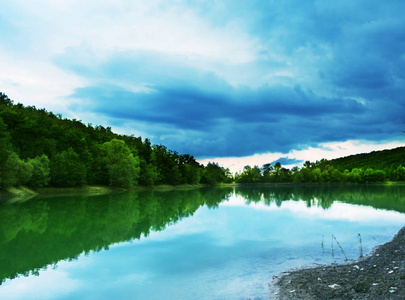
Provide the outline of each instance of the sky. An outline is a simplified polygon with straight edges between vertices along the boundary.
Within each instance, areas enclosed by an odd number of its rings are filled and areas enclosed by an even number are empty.
[[[63,1],[41,0],[0,0],[0,90],[16,102],[31,105],[91,124],[111,127],[114,132],[148,138],[155,144],[162,144],[177,152],[191,154],[202,162],[216,161],[236,172],[246,165],[260,165],[279,161],[285,166],[299,165],[306,160],[312,161],[403,146],[405,139],[405,50],[405,2],[400,0],[384,1],[376,0],[304,1],[298,0],[224,1],[160,0],[137,1],[131,0],[71,0]]]

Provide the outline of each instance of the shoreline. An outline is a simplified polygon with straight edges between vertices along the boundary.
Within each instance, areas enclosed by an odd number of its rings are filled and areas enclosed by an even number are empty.
[[[336,264],[312,267],[305,267],[284,272],[279,278],[275,278],[269,285],[272,299],[382,299],[405,299],[405,226],[399,230],[392,240],[373,249],[370,254],[358,260],[342,264]]]
[[[299,186],[301,187],[308,186],[312,187],[317,186],[339,186],[343,185],[352,186],[367,186],[371,185],[388,186],[404,186],[405,182],[399,181],[394,182],[375,183],[371,184],[365,183],[360,184],[346,183],[341,184],[321,183],[234,183],[224,183],[212,185],[204,184],[189,185],[191,184],[174,185],[137,186],[130,188],[123,188],[107,186],[89,186],[89,185],[77,187],[47,187],[32,189],[24,186],[12,187],[5,189],[0,189],[0,203],[12,203],[23,202],[36,197],[66,196],[70,196],[78,194],[84,194],[87,196],[94,196],[112,193],[119,193],[129,191],[139,192],[148,191],[167,191],[184,190],[199,189],[209,187],[223,188],[248,187],[254,186],[271,187]]]
[[[287,270],[277,277],[269,284],[271,299],[405,299],[405,226],[398,231],[391,241],[375,247],[368,255],[357,260],[339,264],[315,266],[305,266],[295,269]],[[12,188],[5,190],[0,190],[0,203],[15,203],[27,201],[35,197],[72,196],[80,193],[89,196],[94,196],[111,193],[119,193],[129,191],[163,191],[197,189],[207,187],[207,185],[180,185],[176,186],[158,185],[159,186],[147,187],[139,186],[132,189],[114,188],[106,186],[88,186],[69,188],[59,188],[49,187],[33,190],[24,187]],[[241,186],[237,184],[222,184],[213,187],[228,187]]]
[[[37,197],[68,196],[79,194],[84,194],[88,196],[94,196],[112,193],[120,193],[130,191],[138,192],[147,191],[164,191],[183,190],[198,189],[208,187],[233,187],[233,184],[222,184],[214,185],[198,184],[194,185],[184,184],[182,185],[166,185],[144,186],[136,186],[132,188],[125,188],[106,186],[97,186],[65,187],[46,187],[33,189],[23,186],[8,188],[0,191],[0,203],[10,203],[23,202],[33,198]]]

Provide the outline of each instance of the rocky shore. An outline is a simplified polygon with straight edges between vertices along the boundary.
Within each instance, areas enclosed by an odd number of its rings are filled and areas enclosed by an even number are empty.
[[[323,266],[319,267],[295,270],[287,273],[280,277],[275,279],[271,291],[273,299],[405,299],[405,226],[397,234],[392,241],[378,247],[369,255],[357,261],[346,264]]]

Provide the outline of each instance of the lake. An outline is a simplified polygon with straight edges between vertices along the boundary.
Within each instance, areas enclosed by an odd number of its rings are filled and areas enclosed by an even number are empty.
[[[37,197],[25,202],[0,204],[0,299],[245,299],[266,299],[270,297],[269,284],[273,277],[288,269],[357,259],[362,253],[366,256],[375,246],[389,241],[405,223],[405,186],[362,185],[352,186],[258,186],[207,188],[188,190],[131,192],[95,196],[83,195],[52,197]]]

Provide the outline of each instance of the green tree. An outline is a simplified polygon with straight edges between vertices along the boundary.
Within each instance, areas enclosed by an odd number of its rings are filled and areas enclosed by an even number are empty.
[[[111,141],[103,144],[103,146],[106,156],[107,167],[109,174],[110,185],[120,187],[130,188],[138,183],[140,172],[140,162],[139,157],[132,154],[130,149],[123,140],[116,139],[112,139]]]
[[[315,164],[312,163],[308,161],[307,160],[304,164],[303,168],[302,168],[298,171],[295,172],[293,176],[293,181],[298,182],[307,182],[305,183],[312,182],[317,182],[317,181],[321,175],[320,169],[318,168],[319,169],[315,171]]]
[[[322,182],[323,180],[322,173],[321,169],[317,167],[312,170],[313,182]]]
[[[184,164],[182,170],[184,183],[189,184],[197,184],[200,182],[201,178],[201,170],[198,166],[190,164]]]
[[[374,182],[382,182],[386,181],[386,172],[383,170],[376,170],[373,172],[373,176]]]
[[[405,167],[404,167],[401,165],[397,167],[394,172],[394,180],[400,181],[404,181],[405,179]]]
[[[211,184],[217,184],[225,181],[225,170],[216,163],[211,163],[210,161],[204,169],[202,175],[202,180],[201,178],[202,183]]]
[[[22,185],[28,182],[32,175],[33,167],[29,164],[20,159],[15,152],[11,152],[8,157],[2,168],[2,174],[1,183],[3,187],[9,187],[13,186]]]
[[[196,161],[194,157],[188,154],[182,154],[184,155],[179,155],[179,160],[178,158],[179,166],[179,170],[181,174],[182,183],[187,184],[197,184],[200,182],[201,178],[202,169],[203,167]]]
[[[384,171],[380,170],[374,170],[371,168],[367,168],[369,169],[366,169],[363,176],[363,180],[366,182],[381,182],[385,181],[386,174]]]
[[[97,185],[109,185],[109,176],[107,167],[106,158],[104,154],[103,145],[98,144],[93,140],[90,146],[91,156],[91,163],[87,163],[87,180],[86,180],[88,184]]]
[[[174,151],[168,150],[165,146],[161,145],[156,145],[152,148],[156,158],[156,165],[158,174],[157,183],[160,184],[165,184],[176,185],[184,182],[182,175],[181,168],[184,163],[183,157]]]
[[[9,99],[7,95],[1,92],[0,93],[0,105],[6,105],[11,106],[13,103],[13,101]]]
[[[0,186],[2,186],[2,178],[6,176],[5,171],[5,164],[11,152],[11,146],[10,139],[9,135],[7,131],[7,127],[2,118],[0,116]],[[0,99],[3,94],[0,93]]]
[[[48,157],[44,154],[42,155],[37,157],[33,159],[29,159],[28,162],[32,167],[32,175],[27,184],[31,187],[42,187],[48,185],[48,184],[50,180],[50,161]]]
[[[139,179],[139,184],[145,186],[152,186],[154,185],[158,175],[157,171],[156,166],[150,163],[147,163],[144,159],[140,160],[140,170],[141,168]]]
[[[225,177],[223,181],[225,183],[232,183],[234,181],[234,177],[230,170],[228,169],[230,168],[226,168],[225,170],[224,168],[224,177]]]
[[[67,148],[69,149],[56,154],[51,160],[50,165],[50,170],[51,184],[55,186],[62,187],[71,187],[84,185],[86,182],[86,168],[84,163],[80,159],[79,155],[71,148]]]
[[[272,172],[273,168],[273,166],[269,163],[265,164],[262,167],[263,176],[267,176]]]
[[[333,168],[330,174],[330,181],[338,183],[346,181],[345,180],[345,176],[339,170],[335,169],[332,167]]]
[[[144,186],[152,186],[155,184],[159,177],[158,170],[156,163],[156,156],[154,152],[150,149],[152,151],[147,151],[146,154],[148,159],[146,160],[143,158],[140,159],[140,170],[139,184],[143,185]],[[149,149],[149,147],[146,148]]]
[[[242,183],[257,183],[262,181],[262,177],[260,168],[258,166],[254,166],[253,168],[249,166],[245,166],[243,172],[237,176],[237,182]]]
[[[263,181],[266,182],[271,182],[272,180],[272,178],[273,166],[269,163],[263,165],[261,170],[263,177]]]
[[[364,182],[364,178],[363,176],[364,172],[362,168],[355,168],[351,170],[349,174],[349,181],[352,182],[358,183],[362,183]]]

